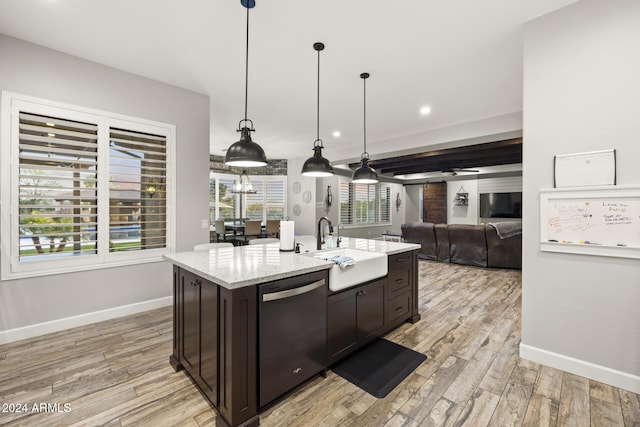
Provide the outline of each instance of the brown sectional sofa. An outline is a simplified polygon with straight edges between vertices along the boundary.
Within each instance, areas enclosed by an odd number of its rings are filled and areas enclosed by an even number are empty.
[[[418,252],[418,258],[484,267],[521,269],[522,261],[522,236],[520,223],[496,223],[481,225],[451,224],[438,224],[419,222],[402,224],[402,233],[404,241],[421,244],[421,248]]]

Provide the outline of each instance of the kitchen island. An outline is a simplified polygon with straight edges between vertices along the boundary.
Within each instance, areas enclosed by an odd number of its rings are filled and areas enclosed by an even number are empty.
[[[333,262],[320,258],[321,252],[306,254],[279,251],[279,243],[167,254],[164,258],[173,264],[174,320],[173,352],[170,361],[175,370],[184,370],[219,414],[218,422],[228,426],[259,425],[258,411],[285,392],[311,377],[324,372],[332,364],[371,341],[407,321],[416,322],[419,318],[417,303],[417,245],[376,240],[344,238],[340,247],[385,254],[388,262],[387,275],[335,292],[330,289],[330,273],[339,267]]]

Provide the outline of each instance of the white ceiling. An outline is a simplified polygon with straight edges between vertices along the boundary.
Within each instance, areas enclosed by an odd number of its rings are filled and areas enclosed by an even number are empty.
[[[321,56],[320,135],[326,147],[325,156],[332,160],[332,152],[358,159],[362,151],[363,121],[363,86],[360,72],[370,72],[367,82],[367,149],[373,155],[412,147],[383,144],[385,140],[517,112],[522,110],[522,23],[577,0],[419,0],[415,1],[353,0],[256,0],[257,6],[250,11],[249,90],[248,118],[255,123],[254,140],[263,146],[269,158],[309,157],[316,132],[316,89],[317,55],[312,46],[318,40],[327,45]],[[236,0],[0,0],[0,32],[123,70],[209,95],[211,99],[211,153],[222,155],[225,148],[239,138],[235,130],[244,113],[244,86],[246,9]],[[421,116],[418,109],[425,104],[433,109],[429,116]],[[335,129],[343,134],[337,139],[331,135]]]

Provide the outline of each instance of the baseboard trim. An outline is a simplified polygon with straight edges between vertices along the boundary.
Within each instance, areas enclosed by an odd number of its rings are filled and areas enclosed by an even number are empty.
[[[36,324],[4,331],[0,331],[0,344],[4,344],[34,337],[50,333],[107,320],[171,305],[173,302],[173,296],[160,298],[136,303],[93,312]]]
[[[640,394],[640,376],[634,375],[582,360],[534,347],[521,343],[520,346],[520,357],[535,362],[590,379],[639,394]]]

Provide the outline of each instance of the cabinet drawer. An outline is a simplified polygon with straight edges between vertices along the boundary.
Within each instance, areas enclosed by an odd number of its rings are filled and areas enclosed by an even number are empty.
[[[411,288],[410,277],[410,270],[404,270],[397,272],[393,273],[388,276],[388,284],[387,301],[405,292],[409,292]]]
[[[413,252],[407,252],[403,253],[395,254],[389,256],[388,259],[389,268],[388,269],[390,274],[404,270],[410,270],[412,262],[412,256]]]
[[[387,301],[386,305],[385,316],[387,325],[391,324],[400,319],[405,320],[409,317],[410,313],[411,303],[411,295],[410,291],[405,293],[397,296],[391,300]]]

